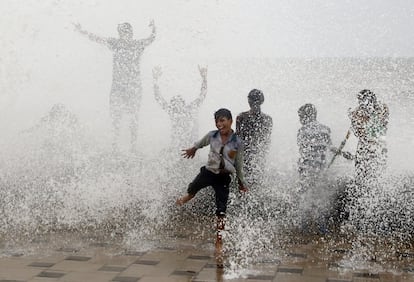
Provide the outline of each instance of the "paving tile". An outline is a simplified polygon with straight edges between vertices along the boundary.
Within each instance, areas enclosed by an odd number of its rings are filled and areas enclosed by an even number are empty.
[[[168,257],[171,259],[179,260],[183,260],[189,256],[189,253],[187,252],[177,252],[177,250],[168,251],[164,250],[157,250],[155,251],[146,253],[146,254],[141,257],[141,259],[146,260],[160,260],[166,257]]]
[[[95,271],[91,272],[71,272],[64,276],[60,281],[71,282],[97,282],[110,281],[119,273],[109,272],[98,272]]]
[[[194,276],[177,275],[172,275],[167,278],[172,279],[174,279],[171,281],[180,282],[189,282],[193,280]]]
[[[281,260],[277,259],[261,259],[263,260],[259,260],[258,263],[262,264],[266,264],[277,265],[281,264]]]
[[[215,263],[208,263],[203,267],[208,269],[210,268],[213,269],[217,268],[217,264]]]
[[[329,278],[329,276],[326,280],[326,282],[352,282],[352,277],[351,279],[339,278]]]
[[[184,277],[143,277],[138,281],[141,282],[180,282],[180,281],[185,282],[192,281],[192,282],[195,280],[187,280],[190,278]]]
[[[267,280],[272,281],[275,277],[275,275],[269,276],[271,275],[248,275],[247,279],[250,281],[251,280]]]
[[[249,276],[253,276],[251,277],[258,276],[269,276],[274,277],[277,273],[277,267],[273,266],[274,267],[252,267],[250,270]]]
[[[207,261],[203,260],[186,260],[183,264],[182,262],[182,266],[177,268],[177,270],[189,271],[198,272],[207,264]]]
[[[53,267],[51,266],[55,265],[55,263],[41,262],[34,262],[30,264],[27,266],[35,267],[46,268]]]
[[[129,256],[139,256],[137,257],[145,255],[148,252],[132,251],[126,251],[125,250],[124,255]]]
[[[72,271],[73,272],[90,272],[97,271],[103,265],[99,264],[92,264],[88,262],[74,261],[69,260],[65,260],[63,261],[58,263],[53,266],[53,267],[49,268],[49,270],[60,271],[68,272]]]
[[[108,247],[109,245],[108,243],[104,242],[96,242],[89,244],[89,246],[94,247]]]
[[[205,268],[197,274],[193,280],[194,281],[210,281],[215,279],[215,277],[221,273],[221,275],[224,271],[221,269],[219,270],[211,268],[207,269]]]
[[[5,267],[1,266],[0,269],[0,279],[5,280],[21,280],[25,281],[28,280],[37,275],[42,271],[42,269],[23,266],[19,267],[20,266],[9,267]]]
[[[125,270],[127,268],[125,267],[109,265],[105,265],[98,269],[98,271],[118,272],[121,272]]]
[[[146,265],[136,264],[132,264],[125,270],[118,275],[120,276],[141,277],[145,275],[147,276],[156,274],[161,270],[156,267],[152,265]]]
[[[326,278],[318,277],[309,277],[295,274],[289,273],[278,273],[274,279],[273,281],[280,282],[326,282]]]
[[[90,263],[106,265],[113,265],[124,266],[126,267],[130,265],[135,261],[137,260],[137,257],[133,256],[126,256],[124,255],[120,256],[116,256],[101,254],[93,256],[90,261],[87,261]]]
[[[87,261],[91,259],[91,257],[81,256],[69,256],[65,258],[65,260],[76,261]]]
[[[27,281],[28,282],[58,282],[63,281],[59,279],[61,278],[56,278],[40,277],[33,277],[33,278]]]
[[[196,276],[197,274],[197,272],[196,271],[192,271],[188,270],[187,271],[183,270],[175,270],[175,271],[171,273],[171,275],[186,276]]]
[[[67,247],[64,247],[57,249],[57,251],[64,252],[72,253],[76,253],[80,251],[79,250],[78,248]]]
[[[42,277],[55,278],[59,278],[65,275],[66,273],[61,272],[49,271],[42,271],[41,273],[36,276],[38,277]]]
[[[140,278],[139,277],[123,276],[118,276],[114,278],[110,281],[123,282],[135,282],[140,280]]]
[[[302,275],[307,276],[326,277],[336,276],[337,273],[338,272],[324,267],[307,267],[305,268],[304,269]]]
[[[380,282],[380,279],[370,278],[356,277],[355,279],[354,277],[352,281],[355,282]]]
[[[205,256],[199,255],[191,255],[187,257],[187,259],[200,260],[208,260],[212,259],[212,257],[210,256],[203,255]]]
[[[243,281],[250,282],[271,282],[274,280],[270,280],[266,279],[266,280],[261,279],[247,278],[248,279],[244,279]]]
[[[302,274],[303,272],[303,268],[299,267],[283,266],[279,266],[277,270],[277,272],[291,273],[298,274]]]
[[[158,260],[147,260],[139,259],[135,261],[134,264],[149,265],[155,265],[159,264],[160,261]]]
[[[379,274],[372,273],[366,272],[363,272],[359,273],[354,273],[353,276],[355,281],[355,278],[363,278],[376,279],[380,279]]]
[[[18,268],[25,267],[37,259],[29,258],[23,258],[25,257],[19,258],[12,258],[8,257],[6,258],[0,258],[0,275],[2,272],[2,270],[4,270],[12,268]]]

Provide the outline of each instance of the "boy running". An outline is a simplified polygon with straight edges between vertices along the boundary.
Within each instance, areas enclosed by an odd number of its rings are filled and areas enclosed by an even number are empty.
[[[216,214],[220,220],[225,217],[229,192],[229,185],[231,181],[231,174],[236,172],[240,192],[248,192],[242,169],[243,163],[243,151],[241,141],[231,128],[232,122],[232,117],[231,112],[227,109],[222,108],[215,112],[214,116],[217,130],[211,131],[206,135],[191,148],[182,150],[184,158],[193,158],[197,150],[210,144],[210,152],[208,156],[208,161],[206,166],[201,167],[200,172],[189,185],[187,190],[187,194],[176,201],[177,205],[183,205],[194,197],[198,191],[208,186],[212,186],[215,192],[216,204]]]

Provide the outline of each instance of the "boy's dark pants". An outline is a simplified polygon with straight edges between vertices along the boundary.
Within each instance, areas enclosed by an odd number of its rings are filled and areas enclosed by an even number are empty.
[[[221,217],[225,216],[229,194],[229,185],[231,181],[230,173],[224,173],[216,174],[208,170],[204,166],[200,168],[200,172],[195,178],[189,185],[187,191],[188,194],[195,195],[199,191],[204,188],[208,186],[212,186],[215,192],[216,204],[216,215]]]

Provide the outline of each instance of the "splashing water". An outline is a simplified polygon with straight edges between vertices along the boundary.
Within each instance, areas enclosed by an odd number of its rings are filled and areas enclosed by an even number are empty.
[[[390,128],[388,134],[390,166],[382,184],[367,191],[352,192],[346,203],[348,218],[332,229],[331,239],[326,239],[324,247],[327,252],[340,241],[350,241],[351,252],[343,259],[342,264],[358,267],[361,261],[388,261],[383,249],[371,247],[386,239],[389,249],[397,252],[403,245],[412,247],[413,221],[412,212],[414,205],[412,164],[403,157],[412,154],[413,114],[410,110],[413,105],[413,82],[409,77],[414,65],[412,59],[359,60],[355,59],[326,59],[304,60],[285,59],[281,60],[228,60],[212,61],[209,76],[210,86],[206,102],[200,111],[200,132],[210,130],[214,125],[210,118],[217,105],[218,93],[234,93],[240,91],[242,95],[221,98],[219,104],[230,104],[235,113],[247,109],[247,92],[256,84],[262,84],[266,99],[263,110],[272,116],[275,124],[271,149],[263,185],[251,188],[249,195],[242,197],[236,193],[231,193],[224,241],[227,259],[230,265],[229,275],[241,276],[249,266],[264,260],[274,260],[283,255],[283,245],[292,243],[300,228],[304,211],[310,207],[298,207],[298,177],[296,169],[297,150],[295,136],[299,123],[296,116],[297,108],[305,102],[314,101],[318,106],[321,120],[330,122],[334,142],[339,143],[350,122],[346,118],[346,106],[354,104],[355,94],[362,85],[372,87],[391,108]],[[0,180],[0,241],[5,247],[18,249],[26,238],[39,238],[53,234],[84,233],[114,241],[126,248],[145,249],[171,244],[179,237],[192,242],[212,243],[214,201],[210,190],[203,191],[187,206],[179,208],[174,205],[175,198],[182,194],[207,158],[202,153],[193,161],[181,160],[177,148],[171,149],[158,139],[168,139],[169,134],[158,132],[155,125],[142,123],[140,150],[135,154],[112,154],[111,148],[101,139],[111,139],[106,134],[96,134],[80,121],[80,126],[75,128],[62,123],[52,128],[40,128],[9,137],[1,147]],[[320,201],[330,204],[323,208],[335,213],[336,209],[333,199],[338,191],[359,189],[353,185],[353,165],[338,159],[315,193]],[[241,73],[247,64],[255,77],[247,77],[250,73]],[[321,214],[317,212],[310,216],[315,220]],[[352,151],[352,139],[347,148]]]

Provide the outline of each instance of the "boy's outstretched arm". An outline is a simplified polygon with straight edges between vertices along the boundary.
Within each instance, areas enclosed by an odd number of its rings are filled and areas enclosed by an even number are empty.
[[[92,33],[82,29],[81,25],[78,23],[73,25],[75,26],[75,30],[82,34],[87,36],[90,40],[98,43],[101,44],[107,45],[108,43],[108,39],[103,37],[98,36]]]
[[[155,39],[156,35],[156,29],[155,25],[154,20],[151,20],[149,24],[149,28],[150,26],[152,29],[151,35],[147,38],[143,39],[142,40],[143,45],[146,46],[150,45]]]
[[[152,73],[153,71],[153,83],[155,100],[161,105],[162,109],[167,110],[168,108],[168,104],[167,102],[161,95],[159,87],[158,82],[159,77],[161,77],[162,73],[161,67],[154,67]]]
[[[187,149],[183,149],[182,152],[183,152],[182,155],[184,158],[192,158],[194,157],[197,150],[198,149],[206,146],[210,144],[210,136],[208,132],[202,139],[195,143],[193,147]]]
[[[202,67],[198,66],[200,74],[202,78],[202,84],[200,92],[200,94],[197,99],[196,99],[190,104],[191,108],[198,108],[204,100],[206,96],[207,92],[207,67]]]

